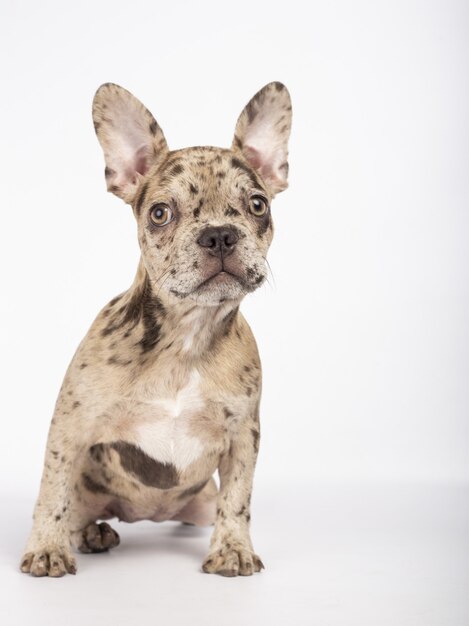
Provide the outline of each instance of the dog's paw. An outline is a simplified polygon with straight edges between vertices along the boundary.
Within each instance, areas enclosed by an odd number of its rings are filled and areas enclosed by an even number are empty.
[[[63,577],[66,573],[75,574],[77,570],[75,558],[69,549],[61,546],[50,546],[43,549],[39,549],[32,552],[28,552],[21,558],[20,568],[22,572],[29,573],[35,577],[49,576],[52,577]]]
[[[120,541],[119,535],[112,528],[109,524],[103,522],[99,524],[94,523],[90,524],[81,532],[81,536],[77,546],[78,550],[83,553],[94,553],[106,551],[119,545]]]
[[[229,544],[220,549],[210,553],[203,563],[202,568],[205,573],[216,573],[223,576],[232,577],[240,575],[243,576],[248,576],[265,568],[259,557],[249,549],[242,546],[233,546]]]

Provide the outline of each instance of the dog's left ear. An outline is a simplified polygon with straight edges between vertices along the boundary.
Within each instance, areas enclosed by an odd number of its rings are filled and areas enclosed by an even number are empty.
[[[108,189],[129,204],[134,200],[140,179],[156,161],[164,157],[169,150],[163,132],[152,115],[141,102],[125,89],[113,83],[105,83],[96,92],[93,102],[93,121],[97,136],[104,152],[106,168],[105,175]]]
[[[289,92],[281,82],[272,82],[263,87],[250,101],[244,109],[238,119],[232,146],[232,150],[239,151],[250,164],[262,177],[274,193],[280,192],[288,187],[288,143],[291,127],[292,108]]]

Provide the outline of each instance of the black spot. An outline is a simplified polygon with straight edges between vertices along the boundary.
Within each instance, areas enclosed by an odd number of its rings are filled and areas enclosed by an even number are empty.
[[[193,194],[197,194],[199,190],[198,191],[198,187],[191,183],[190,182],[189,188],[191,193]]]
[[[240,216],[240,212],[236,209],[232,207],[229,207],[229,208],[225,210],[225,216]]]
[[[114,355],[112,355],[108,358],[107,363],[111,365],[126,366],[130,365],[132,362],[132,360],[124,360],[126,361],[120,359]]]
[[[109,495],[113,495],[111,491],[105,486],[100,483],[96,482],[92,477],[85,473],[82,473],[82,479],[84,487],[89,491],[93,493],[99,493]]]
[[[225,326],[223,333],[224,337],[228,336],[237,318],[238,311],[238,307],[236,307],[236,308],[229,312],[222,321],[222,322]]]
[[[234,414],[226,407],[223,408],[225,418],[229,418],[233,416]]]
[[[139,215],[147,193],[149,184],[147,181],[143,186],[141,191],[135,204],[135,210],[137,215]]]
[[[172,176],[176,176],[184,172],[184,168],[182,164],[178,163],[170,170],[169,175]]]
[[[178,473],[176,467],[171,464],[162,463],[152,458],[135,445],[122,441],[110,443],[110,447],[118,452],[123,469],[130,473],[142,483],[148,486],[163,489],[169,489],[177,485],[179,481]]]
[[[106,166],[105,169],[105,178],[108,178],[114,175],[115,173],[115,171],[110,168]]]
[[[149,128],[149,130],[152,135],[155,136],[157,131],[158,126],[156,121],[154,120],[150,123]]]
[[[185,490],[179,494],[178,499],[185,499],[186,497],[193,496],[200,492],[206,485],[208,481],[206,480],[201,482],[200,482],[189,488]]]
[[[269,211],[268,213],[261,218],[255,218],[258,220],[257,235],[259,238],[262,237],[269,228],[271,226],[270,213]]]
[[[222,519],[226,519],[226,515],[224,511],[224,510],[219,507],[217,507],[216,511],[216,515]]]
[[[234,143],[235,145],[238,149],[242,150],[243,146],[242,142],[238,136],[236,134],[234,138]]]
[[[193,215],[196,219],[199,217],[201,209],[203,205],[203,199],[201,199],[198,206],[193,210]]]
[[[240,160],[236,157],[232,157],[231,162],[232,166],[243,171],[248,175],[252,185],[258,188],[262,189],[262,185],[260,183],[253,170]]]
[[[165,308],[161,302],[152,292],[150,280],[146,273],[143,283],[135,290],[127,304],[120,308],[117,313],[102,331],[101,335],[106,336],[125,326],[129,326],[124,336],[128,337],[132,329],[141,321],[143,324],[143,338],[136,344],[140,346],[143,353],[147,352],[156,346],[160,338],[161,324],[158,320],[162,318],[166,315]]]
[[[55,519],[56,522],[60,520],[61,519],[61,515],[57,515],[56,514]]]
[[[104,453],[104,444],[100,443],[94,445],[89,448],[89,454],[91,458],[98,462],[102,462]]]
[[[148,276],[146,278],[144,290],[142,297],[142,318],[144,329],[143,337],[138,343],[141,348],[143,354],[153,349],[159,343],[161,328],[161,324],[157,320],[164,317],[166,313],[164,306],[158,298],[152,294],[151,285]]]
[[[253,439],[253,446],[256,453],[257,453],[259,449],[259,445],[260,435],[259,431],[254,428],[251,428],[251,432]]]
[[[121,294],[115,297],[109,302],[108,307],[112,307],[121,299],[123,294]]]

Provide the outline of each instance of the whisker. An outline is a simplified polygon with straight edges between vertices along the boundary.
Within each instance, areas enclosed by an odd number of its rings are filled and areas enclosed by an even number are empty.
[[[268,271],[268,275],[266,277],[266,281],[272,289],[276,289],[276,283],[274,275],[272,269],[268,260],[265,256],[263,258],[267,266]],[[269,276],[268,278],[269,273],[272,279],[273,283],[273,285],[269,280]]]

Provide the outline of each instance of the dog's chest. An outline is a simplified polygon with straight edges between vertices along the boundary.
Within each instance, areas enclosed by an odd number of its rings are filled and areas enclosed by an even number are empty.
[[[201,377],[197,370],[193,370],[181,386],[168,393],[157,388],[153,393],[147,391],[137,404],[135,419],[128,424],[128,431],[122,438],[138,447],[150,457],[161,463],[174,466],[179,472],[183,472],[195,463],[202,460],[209,452],[222,451],[224,444],[224,431],[212,403],[204,393]]]

